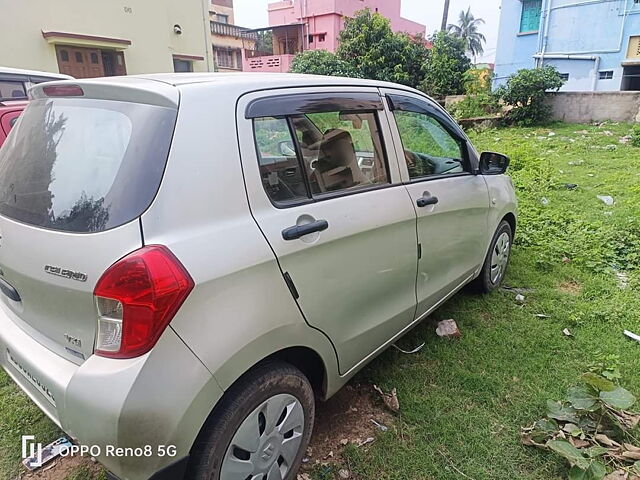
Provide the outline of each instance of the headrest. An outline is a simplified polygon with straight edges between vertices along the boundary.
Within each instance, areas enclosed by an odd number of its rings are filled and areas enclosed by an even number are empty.
[[[348,131],[340,129],[330,129],[325,132],[319,151],[318,160],[315,167],[321,172],[325,172],[334,168],[344,166],[348,166],[357,161],[357,159],[351,135]]]

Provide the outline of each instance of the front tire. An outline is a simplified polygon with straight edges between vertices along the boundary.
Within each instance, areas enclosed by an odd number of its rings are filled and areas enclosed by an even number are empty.
[[[300,370],[284,362],[267,362],[244,376],[230,389],[205,425],[193,448],[186,478],[192,480],[294,480],[309,442],[313,426],[315,408],[314,393],[308,380]]]
[[[471,283],[472,288],[477,291],[483,293],[488,293],[499,287],[505,276],[509,261],[513,237],[513,233],[510,225],[507,221],[503,220],[499,225],[494,235],[479,276]]]

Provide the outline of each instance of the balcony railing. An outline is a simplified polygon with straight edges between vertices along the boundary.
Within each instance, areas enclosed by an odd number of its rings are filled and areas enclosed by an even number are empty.
[[[242,36],[242,33],[250,30],[247,28],[225,23],[214,21],[210,21],[210,25],[211,33],[216,35],[229,36],[239,38]]]

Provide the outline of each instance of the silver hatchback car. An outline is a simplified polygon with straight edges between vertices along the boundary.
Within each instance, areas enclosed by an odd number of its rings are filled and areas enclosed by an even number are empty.
[[[295,478],[313,428],[315,398],[327,399],[365,365],[469,282],[485,293],[495,289],[504,278],[516,225],[516,198],[506,171],[509,158],[495,153],[478,154],[460,128],[439,105],[416,90],[394,84],[363,80],[283,74],[170,74],[47,83],[31,89],[33,99],[0,152],[0,364],[37,405],[78,444],[90,446],[115,479],[275,480]]]

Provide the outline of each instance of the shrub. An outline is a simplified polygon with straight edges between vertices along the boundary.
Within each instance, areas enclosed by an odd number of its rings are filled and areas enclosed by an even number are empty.
[[[293,73],[302,73],[322,75],[328,75],[348,77],[357,77],[360,75],[351,64],[339,58],[336,54],[323,50],[308,50],[295,56],[291,65],[290,71]]]
[[[468,119],[488,116],[497,114],[500,110],[499,99],[491,93],[476,93],[478,94],[468,95],[461,101],[453,105],[450,109],[452,115],[457,119]]]
[[[518,125],[529,126],[544,123],[550,119],[552,108],[544,103],[547,90],[558,90],[565,82],[554,66],[546,66],[541,68],[520,70],[509,78],[506,85],[499,88],[496,93],[507,105],[513,107],[507,114],[507,120]]]
[[[640,147],[640,125],[634,125],[631,135],[631,144],[635,147]]]

